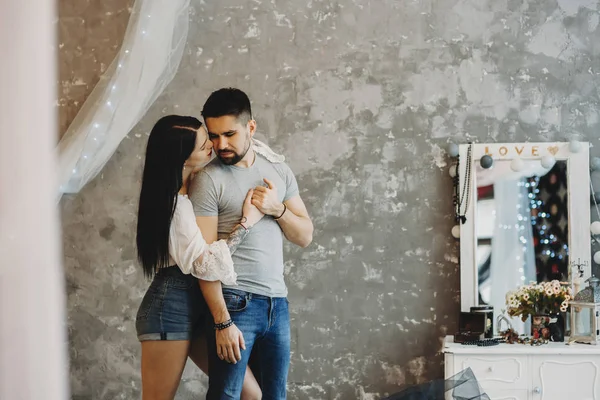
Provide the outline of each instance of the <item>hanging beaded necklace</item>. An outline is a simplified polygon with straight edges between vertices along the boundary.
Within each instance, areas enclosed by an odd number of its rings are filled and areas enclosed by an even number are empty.
[[[460,192],[460,178],[459,173],[460,155],[457,156],[457,161],[455,166],[456,172],[453,179],[454,189],[453,203],[455,210],[455,220],[464,224],[466,221],[466,212],[469,206],[471,187],[471,174],[472,152],[472,145],[470,142],[468,147],[465,174],[465,179],[462,190],[462,195]],[[464,205],[464,211],[463,208],[463,203]]]

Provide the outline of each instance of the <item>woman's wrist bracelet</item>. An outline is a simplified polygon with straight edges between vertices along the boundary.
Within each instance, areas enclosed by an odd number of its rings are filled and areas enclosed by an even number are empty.
[[[247,218],[246,216],[242,216],[241,221],[240,219],[239,225],[240,225],[247,231],[249,231],[250,226],[247,226]]]

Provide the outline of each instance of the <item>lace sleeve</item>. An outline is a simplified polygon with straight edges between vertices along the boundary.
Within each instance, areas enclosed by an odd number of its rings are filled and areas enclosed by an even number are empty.
[[[172,258],[184,274],[190,274],[199,279],[210,281],[220,281],[228,285],[236,285],[237,276],[234,271],[230,248],[225,241],[221,240],[211,244],[206,243],[196,222],[192,204],[188,198],[180,195],[173,217],[170,230],[169,251]]]
[[[197,278],[208,281],[220,281],[226,285],[237,285],[237,275],[234,270],[233,262],[231,257],[231,253],[227,244],[224,240],[219,240],[206,246],[202,255],[192,263],[192,269],[191,274]]]

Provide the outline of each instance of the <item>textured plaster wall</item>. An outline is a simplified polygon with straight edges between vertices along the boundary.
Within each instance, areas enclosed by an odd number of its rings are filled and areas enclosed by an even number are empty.
[[[57,25],[58,32],[59,66],[58,96],[57,103],[59,110],[59,134],[62,136],[90,93],[117,53],[121,45],[129,17],[133,0],[57,0],[59,17]]]
[[[314,243],[305,250],[286,245],[286,266],[292,312],[292,366],[289,378],[289,399],[376,399],[399,388],[443,377],[442,337],[456,328],[459,299],[458,244],[451,238],[452,192],[444,149],[448,141],[559,141],[574,135],[595,142],[599,119],[597,82],[600,71],[600,17],[597,0],[487,0],[221,1],[192,1],[190,34],[187,50],[177,77],[120,147],[103,172],[78,195],[65,196],[62,205],[68,298],[72,388],[74,399],[136,399],[140,392],[140,353],[134,327],[135,312],[147,285],[135,261],[134,234],[139,184],[147,135],[153,123],[165,113],[197,114],[210,91],[223,86],[237,86],[250,93],[259,127],[259,137],[287,156],[315,225]],[[63,132],[118,49],[128,17],[128,5],[121,2],[60,0],[60,119]],[[188,364],[177,399],[202,399],[207,380]]]

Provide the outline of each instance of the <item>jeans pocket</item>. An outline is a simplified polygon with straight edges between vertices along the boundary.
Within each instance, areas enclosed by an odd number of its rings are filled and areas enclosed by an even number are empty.
[[[163,277],[155,276],[147,290],[138,309],[136,320],[148,320],[156,307],[160,308],[168,287],[168,281]]]
[[[168,280],[168,284],[170,288],[181,290],[187,290],[191,288],[195,281],[197,285],[197,279],[189,279],[188,275],[183,277],[169,277]]]
[[[238,294],[228,293],[223,293],[224,300],[228,311],[233,312],[237,312],[242,311],[248,306],[247,301],[248,302],[246,297]]]
[[[157,294],[154,289],[150,287],[145,294],[139,307],[136,316],[136,321],[143,320],[147,319],[151,311],[156,298]]]

